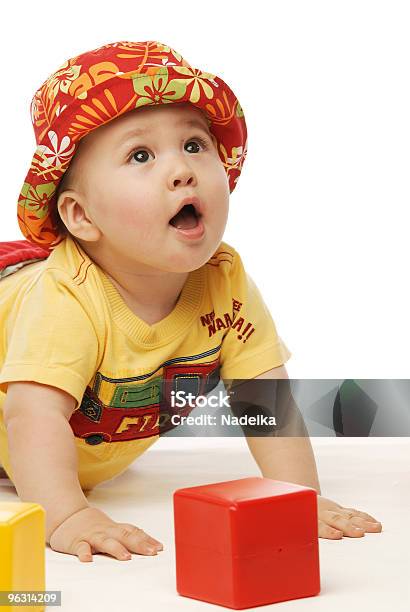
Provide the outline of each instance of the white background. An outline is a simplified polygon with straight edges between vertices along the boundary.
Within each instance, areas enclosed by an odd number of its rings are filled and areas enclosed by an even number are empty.
[[[410,120],[409,51],[409,3],[394,1],[355,1],[205,2],[86,2],[73,0],[66,2],[9,3],[2,15],[1,50],[1,152],[2,214],[0,240],[23,240],[16,220],[16,202],[36,145],[28,107],[37,87],[68,58],[110,42],[156,40],[169,45],[183,55],[192,66],[218,75],[230,85],[244,109],[249,135],[249,150],[239,182],[231,197],[231,212],[224,239],[237,249],[268,304],[278,330],[293,355],[286,365],[291,378],[410,378],[408,351],[410,340],[408,273]]]

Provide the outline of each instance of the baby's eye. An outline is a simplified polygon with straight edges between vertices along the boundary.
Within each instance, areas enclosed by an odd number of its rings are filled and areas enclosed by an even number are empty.
[[[132,159],[140,163],[145,163],[149,158],[149,152],[145,149],[141,148],[136,150],[131,153],[130,158],[130,162]],[[200,137],[196,137],[193,139],[191,139],[186,143],[185,148],[189,147],[193,143],[197,145],[198,142],[205,151],[208,147],[208,144],[206,140]],[[188,152],[198,153],[198,150]]]
[[[205,139],[198,137],[194,138],[187,142],[187,146],[191,144],[192,143],[198,143],[198,141],[203,149],[207,149],[207,142]],[[199,152],[197,151],[192,151],[195,152]]]
[[[145,149],[140,149],[135,151],[131,154],[130,162],[132,158],[133,159],[139,162],[143,162],[147,161],[147,157],[148,153]]]

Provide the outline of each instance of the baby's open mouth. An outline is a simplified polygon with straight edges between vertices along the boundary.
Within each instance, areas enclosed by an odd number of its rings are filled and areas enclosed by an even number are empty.
[[[198,214],[195,208],[192,204],[187,204],[173,217],[172,217],[169,223],[178,229],[191,229],[195,228],[198,224],[198,220],[202,215]]]

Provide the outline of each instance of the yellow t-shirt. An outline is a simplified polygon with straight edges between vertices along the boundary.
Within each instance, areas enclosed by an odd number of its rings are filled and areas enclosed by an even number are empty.
[[[277,333],[274,322],[254,282],[244,269],[240,256],[233,247],[223,241],[205,265],[190,273],[172,313],[151,326],[133,313],[102,269],[90,259],[77,242],[69,236],[44,260],[28,264],[2,279],[0,285],[0,460],[12,480],[2,409],[8,381],[32,381],[57,387],[72,395],[78,404],[70,420],[78,452],[80,485],[85,489],[112,478],[123,471],[159,437],[162,417],[167,413],[162,409],[172,390],[186,389],[197,395],[206,395],[221,379],[252,378],[287,361],[291,354]]]

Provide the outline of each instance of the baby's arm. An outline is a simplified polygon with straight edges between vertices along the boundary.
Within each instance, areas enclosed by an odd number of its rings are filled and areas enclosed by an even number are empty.
[[[321,492],[314,455],[308,432],[301,414],[292,396],[289,383],[284,381],[288,378],[285,366],[280,366],[254,378],[257,379],[283,379],[283,383],[264,387],[262,397],[256,396],[259,401],[268,408],[268,413],[272,412],[277,418],[278,431],[274,431],[270,436],[246,437],[247,444],[259,466],[264,477],[281,480],[314,488],[320,496]],[[250,383],[249,387],[250,399],[258,393],[258,388]],[[264,397],[268,393],[276,394],[273,401],[268,397]]]
[[[113,522],[104,512],[90,506],[81,488],[78,477],[78,459],[74,436],[69,421],[76,404],[74,397],[57,388],[32,382],[14,382],[9,384],[3,408],[4,421],[7,431],[10,462],[14,484],[21,500],[39,503],[46,510],[46,541],[56,550],[76,555],[83,561],[92,561],[92,552],[106,552],[120,559],[128,550],[145,554],[154,554],[163,546],[134,525]]]
[[[21,501],[31,501],[41,504],[46,511],[46,534],[47,542],[55,528],[71,515],[89,505],[80,485],[77,476],[77,456],[73,434],[68,422],[75,407],[75,398],[56,388],[29,382],[14,382],[9,384],[3,410],[8,442],[13,481]]]

